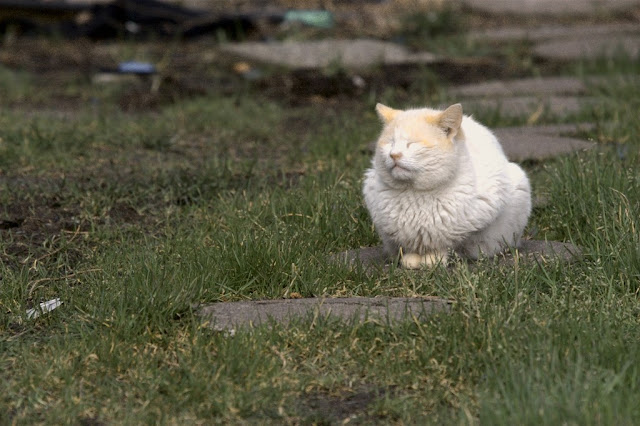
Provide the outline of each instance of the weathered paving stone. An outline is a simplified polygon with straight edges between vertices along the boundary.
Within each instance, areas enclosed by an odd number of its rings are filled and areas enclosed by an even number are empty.
[[[223,51],[258,61],[301,69],[323,68],[335,63],[350,68],[358,68],[381,64],[392,65],[426,63],[431,63],[437,60],[436,56],[427,52],[412,53],[403,46],[388,42],[366,39],[342,40],[328,39],[317,41],[292,41],[263,43],[259,42],[231,43],[222,47]]]
[[[596,127],[594,123],[567,123],[565,124],[554,124],[531,126],[515,128],[500,128],[500,130],[504,132],[509,131],[518,131],[552,136],[561,135],[570,135],[593,130]]]
[[[593,59],[601,57],[612,57],[619,54],[622,54],[634,59],[640,57],[640,35],[634,35],[587,36],[566,39],[554,40],[538,44],[534,49],[534,53],[541,58],[549,60],[566,60]]]
[[[585,104],[596,102],[593,98],[566,96],[549,96],[540,98],[535,96],[516,96],[510,97],[490,99],[474,99],[462,101],[465,113],[474,113],[489,110],[497,110],[502,116],[509,117],[528,116],[542,112],[548,112],[556,116],[563,116],[578,113]]]
[[[468,35],[469,39],[493,42],[504,42],[526,40],[537,42],[553,39],[559,39],[600,36],[609,36],[622,33],[639,33],[640,29],[637,23],[617,23],[615,24],[607,24],[571,26],[561,25],[552,25],[532,28],[512,27],[504,27],[470,32]]]
[[[527,160],[534,160],[538,161],[557,156],[573,152],[591,149],[597,145],[594,143],[571,137],[552,136],[536,131],[536,127],[517,127],[513,128],[498,128],[493,130],[500,141],[507,157],[512,161],[520,162]]]
[[[463,3],[475,10],[498,14],[531,15],[540,15],[544,16],[557,15],[580,15],[605,13],[609,13],[615,11],[627,10],[640,5],[640,1],[636,0],[462,0]]]
[[[522,240],[518,249],[514,252],[509,251],[496,256],[495,259],[499,265],[513,265],[516,261],[523,262],[529,262],[533,261],[543,263],[552,261],[573,262],[581,256],[581,249],[572,244],[554,241],[528,240]],[[346,264],[353,267],[361,267],[367,270],[373,271],[386,269],[389,265],[390,261],[385,255],[381,246],[377,246],[350,250],[331,256],[332,261]]]
[[[528,95],[532,94],[539,95],[576,95],[583,94],[586,90],[586,85],[582,80],[574,77],[548,77],[546,78],[527,78],[515,80],[499,81],[491,81],[454,87],[449,89],[449,94],[454,96],[469,97],[512,97],[518,95]]]
[[[308,318],[313,316],[334,317],[348,321],[355,320],[362,322],[369,319],[386,322],[395,322],[407,319],[421,320],[428,315],[449,310],[451,302],[445,299],[429,298],[354,297],[352,298],[314,298],[216,303],[200,308],[199,313],[212,329],[232,331],[240,327],[254,326],[266,323],[274,322],[286,325],[292,320]]]

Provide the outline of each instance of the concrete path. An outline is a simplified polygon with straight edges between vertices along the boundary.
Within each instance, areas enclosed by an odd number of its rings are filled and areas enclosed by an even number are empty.
[[[349,68],[358,68],[383,64],[389,65],[433,63],[438,60],[436,56],[428,52],[412,53],[402,46],[393,43],[367,39],[341,40],[324,39],[326,40],[314,41],[256,42],[232,43],[222,46],[223,51],[249,59],[299,69],[323,68],[332,65],[343,66]]]
[[[580,95],[585,93],[587,88],[585,82],[581,79],[574,77],[535,77],[512,80],[493,80],[484,82],[452,87],[448,89],[448,93],[452,96],[469,98],[474,97],[511,97],[523,95]]]
[[[450,301],[436,298],[398,298],[382,297],[378,298],[362,297],[354,298],[317,298],[217,303],[202,307],[198,311],[202,318],[207,321],[210,328],[221,331],[225,330],[233,332],[240,327],[249,327],[272,322],[287,325],[291,320],[330,316],[347,321],[354,321],[363,322],[367,320],[375,320],[383,323],[396,322],[404,320],[423,320],[426,316],[440,312],[447,312],[450,307]]]
[[[534,160],[539,161],[573,152],[591,149],[595,147],[595,143],[590,142],[575,138],[569,137],[556,136],[556,134],[550,135],[550,129],[545,126],[541,129],[534,127],[523,127],[501,128],[494,129],[494,132],[502,144],[505,153],[510,161],[520,162],[528,160]],[[571,127],[567,125],[566,128]]]
[[[638,34],[640,31],[639,25],[635,23],[618,23],[614,24],[576,25],[571,26],[565,25],[549,25],[531,28],[515,27],[503,27],[474,31],[469,32],[468,37],[473,40],[493,42],[515,42],[525,40],[537,42],[545,41],[553,39],[562,39],[601,36],[617,36],[627,34]]]
[[[574,135],[583,132],[591,131],[596,127],[594,123],[575,123],[571,124],[553,124],[530,126],[503,128],[498,128],[502,131],[519,131],[550,136],[557,136]]]
[[[632,35],[597,35],[583,36],[565,39],[552,40],[538,44],[534,49],[534,53],[541,58],[549,60],[563,60],[567,61],[585,59],[593,59],[601,57],[614,57],[617,55],[623,55],[635,59],[640,58],[640,34]]]
[[[640,0],[462,0],[462,2],[473,10],[498,14],[505,14],[539,16],[555,16],[562,15],[566,16],[577,15],[589,15],[608,14],[614,12],[628,10],[634,7],[640,6]]]
[[[583,106],[588,103],[593,103],[597,101],[593,98],[570,96],[532,96],[524,96],[502,97],[465,100],[460,101],[462,104],[466,114],[475,114],[479,112],[496,111],[502,116],[507,117],[527,117],[536,114],[540,114],[547,113],[557,117],[563,117],[580,112]]]

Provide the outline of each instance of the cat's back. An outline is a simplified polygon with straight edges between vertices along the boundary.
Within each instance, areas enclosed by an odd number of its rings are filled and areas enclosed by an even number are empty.
[[[465,144],[473,162],[483,168],[493,169],[505,167],[508,162],[501,145],[496,136],[485,126],[479,123],[469,116],[464,116],[461,127],[464,133],[465,140]]]

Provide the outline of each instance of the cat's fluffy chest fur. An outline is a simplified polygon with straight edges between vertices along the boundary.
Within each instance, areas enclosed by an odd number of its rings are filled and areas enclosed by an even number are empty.
[[[521,168],[507,160],[498,141],[490,131],[469,117],[463,117],[461,106],[455,105],[444,111],[425,109],[398,111],[379,104],[377,110],[385,125],[377,145],[372,167],[366,172],[363,191],[366,204],[374,224],[383,241],[387,254],[393,256],[402,253],[402,263],[405,267],[414,268],[443,261],[451,248],[471,258],[477,258],[480,254],[493,255],[508,246],[515,246],[521,236],[531,210],[529,181]]]

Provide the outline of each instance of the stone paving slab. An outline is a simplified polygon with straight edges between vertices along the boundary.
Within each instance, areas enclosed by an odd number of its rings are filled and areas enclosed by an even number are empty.
[[[517,259],[521,262],[529,262],[533,261],[544,263],[552,261],[569,262],[573,262],[581,256],[581,249],[573,244],[554,241],[530,240],[522,240],[515,256],[514,253],[508,252],[496,256],[495,259],[499,265],[513,265]],[[383,270],[389,267],[389,260],[384,253],[382,246],[376,246],[350,250],[331,256],[331,261],[343,263],[356,268],[359,265],[367,270]]]
[[[509,131],[518,132],[518,131],[523,132],[550,136],[567,135],[575,134],[592,130],[596,127],[594,123],[570,123],[565,124],[554,124],[531,126],[500,128],[501,131],[505,132]]]
[[[532,94],[541,95],[576,95],[583,94],[586,90],[586,86],[583,80],[573,77],[547,77],[545,78],[526,78],[513,80],[499,81],[490,81],[453,87],[448,90],[449,94],[456,96],[469,97],[512,97],[518,95],[528,95]]]
[[[221,331],[234,331],[239,327],[249,327],[274,322],[285,325],[294,319],[303,319],[315,316],[325,317],[329,316],[347,321],[355,320],[361,322],[370,319],[387,323],[415,319],[419,321],[432,314],[449,310],[451,302],[444,299],[432,298],[351,297],[353,298],[312,298],[216,303],[199,308],[199,315],[208,322],[210,328]]]
[[[578,151],[591,149],[597,145],[594,143],[571,137],[552,136],[537,131],[535,127],[518,127],[514,128],[498,128],[493,130],[500,141],[506,155],[511,161],[520,162],[527,160],[534,160],[538,161],[553,157]]]
[[[241,56],[253,60],[300,69],[323,68],[335,63],[350,68],[358,68],[381,64],[391,65],[432,63],[437,61],[437,57],[433,53],[424,52],[412,53],[403,46],[393,43],[367,39],[340,40],[334,39],[324,39],[326,40],[312,41],[254,42],[232,43],[222,46],[223,51]]]
[[[461,101],[466,114],[471,114],[482,111],[491,110],[497,110],[503,117],[511,117],[528,116],[542,112],[548,112],[555,116],[565,116],[579,112],[583,105],[596,102],[594,98],[570,96],[559,96],[554,95],[545,97],[527,96],[519,96],[489,99],[473,99]]]
[[[622,53],[632,58],[636,59],[640,57],[640,35],[634,35],[585,36],[567,39],[554,40],[538,44],[534,49],[534,53],[541,58],[548,60],[564,60],[569,61],[583,59],[593,59],[601,57],[612,57],[618,54]]]
[[[618,23],[614,24],[604,24],[572,26],[562,25],[551,25],[531,28],[513,27],[505,27],[468,32],[469,39],[493,42],[502,42],[526,40],[537,42],[553,39],[561,39],[600,36],[609,36],[624,33],[639,33],[640,29],[638,23]]]
[[[589,15],[613,12],[627,10],[640,6],[640,0],[463,0],[461,2],[474,10],[498,14],[506,14],[540,16],[562,15],[566,16],[577,15]]]

